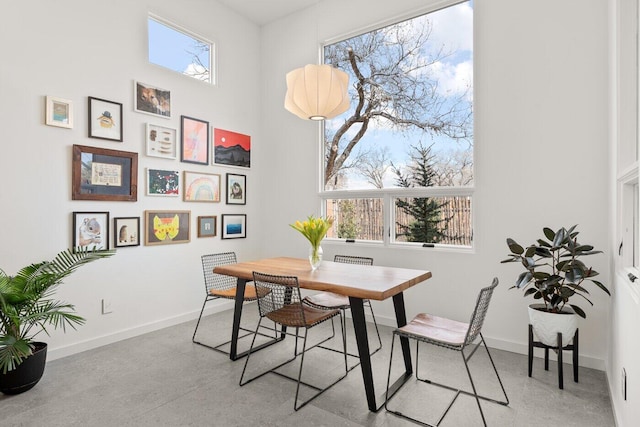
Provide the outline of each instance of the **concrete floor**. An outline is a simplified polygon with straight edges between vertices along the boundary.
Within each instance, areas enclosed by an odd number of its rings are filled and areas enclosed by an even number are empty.
[[[0,426],[408,426],[412,424],[382,410],[374,414],[367,409],[360,369],[356,368],[342,381],[296,413],[293,408],[295,383],[271,373],[240,388],[238,383],[245,359],[233,362],[222,354],[192,343],[193,321],[50,362],[40,383],[30,391],[16,396],[0,395]],[[492,349],[493,357],[511,402],[508,407],[482,402],[485,415],[489,426],[615,426],[604,372],[580,367],[580,383],[573,383],[570,365],[565,365],[565,389],[558,390],[556,364],[552,361],[549,372],[544,371],[542,359],[535,358],[533,378],[527,378],[527,356]],[[404,411],[410,411],[427,422],[435,423],[448,402],[449,391],[410,380],[392,401]],[[469,389],[463,364],[457,352],[430,346],[420,346],[420,375]],[[304,370],[305,379],[312,383],[329,383],[332,376],[340,374],[341,354],[319,349],[307,353]],[[470,368],[480,393],[500,399],[500,390],[483,348],[470,360]],[[480,414],[473,398],[461,396],[440,426],[482,426]],[[223,341],[229,334],[231,311],[205,317],[198,333],[200,341],[216,343]],[[294,339],[287,340],[256,353],[250,360],[248,373],[252,374],[282,358],[292,354]],[[384,392],[389,359],[391,328],[381,326],[384,348],[372,358],[377,394]],[[250,327],[257,321],[257,309],[249,304],[244,311],[243,325]],[[311,340],[330,334],[330,323],[311,329]],[[401,370],[400,352],[396,342],[393,372]],[[351,324],[348,324],[350,351],[355,349]],[[244,338],[242,348],[248,348],[250,341]],[[304,398],[310,391],[303,388],[300,393]],[[295,365],[289,372],[297,373]]]

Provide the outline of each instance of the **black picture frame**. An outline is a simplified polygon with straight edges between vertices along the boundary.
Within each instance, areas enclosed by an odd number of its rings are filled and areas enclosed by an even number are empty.
[[[246,222],[247,214],[221,214],[221,239],[231,239],[246,238]]]
[[[226,204],[231,205],[246,205],[246,175],[230,173],[226,173]]]
[[[140,217],[114,217],[114,237],[113,241],[116,248],[136,246],[140,246]]]
[[[102,139],[123,142],[123,107],[122,103],[102,99],[88,96],[88,136],[92,138]]]
[[[109,212],[104,211],[102,212],[73,212],[72,245],[73,248],[88,248],[94,250],[109,250]]]

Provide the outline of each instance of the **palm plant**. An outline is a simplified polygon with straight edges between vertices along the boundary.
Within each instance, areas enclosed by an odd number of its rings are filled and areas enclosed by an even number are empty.
[[[52,298],[58,285],[62,283],[63,279],[80,267],[95,260],[115,255],[115,250],[99,250],[84,248],[73,248],[61,252],[51,261],[45,261],[24,267],[14,276],[10,276],[0,269],[0,372],[4,374],[15,369],[34,351],[34,337],[43,331],[49,335],[47,326],[51,326],[55,329],[69,326],[73,328],[84,323],[84,319],[75,313],[73,305],[56,300]]]

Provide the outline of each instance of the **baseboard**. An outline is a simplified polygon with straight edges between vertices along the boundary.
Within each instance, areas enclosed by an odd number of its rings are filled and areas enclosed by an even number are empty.
[[[136,327],[120,331],[72,344],[55,348],[49,348],[47,352],[47,360],[51,361],[68,356],[86,351],[151,332],[197,319],[200,313],[200,308],[198,310],[171,317],[141,325]],[[233,301],[225,301],[219,304],[206,306],[203,316],[209,315],[233,309]]]
[[[57,348],[49,348],[47,356],[47,360],[53,360],[96,348],[130,338],[196,319],[199,315],[199,310],[149,323],[103,336]],[[484,337],[488,345],[492,348],[527,355],[528,351],[528,343],[519,343],[498,339],[485,335]],[[579,359],[579,366],[605,371],[605,365],[604,360],[580,354]],[[233,309],[233,301],[226,301],[220,304],[205,308],[205,315]],[[376,320],[379,324],[391,327],[396,327],[395,318],[377,315]],[[542,350],[534,351],[534,356],[542,358],[543,354]],[[557,360],[554,352],[550,352],[550,360]],[[373,322],[371,316],[367,314],[367,322]],[[351,313],[347,312],[348,318]]]

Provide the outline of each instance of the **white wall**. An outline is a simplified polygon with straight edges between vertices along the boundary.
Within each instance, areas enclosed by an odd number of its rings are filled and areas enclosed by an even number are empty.
[[[199,256],[210,251],[235,250],[241,259],[273,255],[306,256],[307,244],[288,224],[311,213],[319,213],[317,124],[300,120],[283,109],[286,71],[318,60],[318,43],[401,16],[407,16],[429,4],[423,0],[323,0],[316,6],[259,29],[214,1],[192,0],[113,1],[107,6],[94,0],[35,1],[3,3],[0,30],[0,113],[4,129],[0,165],[5,181],[1,187],[0,267],[11,273],[27,263],[49,258],[71,244],[71,211],[109,211],[112,216],[142,216],[144,209],[191,209],[193,228],[197,214],[248,213],[248,239],[233,241],[195,238],[189,244],[124,248],[114,258],[85,267],[60,287],[59,298],[73,302],[89,322],[77,331],[55,334],[49,339],[51,359],[197,316],[203,296]],[[526,244],[535,240],[543,226],[558,227],[579,224],[584,240],[610,252],[608,142],[608,0],[537,1],[487,0],[475,2],[475,94],[476,142],[475,249],[473,253],[411,249],[392,249],[363,245],[324,244],[328,257],[338,252],[373,256],[378,264],[432,269],[433,279],[408,291],[406,300],[409,317],[421,310],[462,319],[467,318],[479,287],[498,275],[500,281],[485,328],[485,335],[495,347],[526,352],[527,300],[508,288],[519,270],[515,265],[499,265],[506,253],[505,237],[512,237]],[[148,121],[179,127],[179,114],[201,118],[219,127],[252,135],[252,169],[244,170],[198,166],[144,156],[143,128]],[[149,11],[217,41],[220,86],[214,89],[146,63],[146,16]],[[80,144],[138,152],[140,191],[136,203],[71,201],[71,145]],[[143,189],[145,167],[248,174],[248,205],[241,208],[145,197]],[[596,291],[587,319],[581,323],[581,364],[602,369],[605,365],[610,303],[624,300],[624,294],[610,300]],[[123,144],[86,138],[87,95],[124,103],[125,119]],[[148,82],[172,90],[174,117],[169,121],[133,112],[132,80]],[[75,103],[76,127],[72,130],[44,126],[44,98],[49,95],[70,99]],[[382,322],[392,323],[392,303],[376,303],[376,313]],[[592,260],[607,284],[611,275],[606,255]],[[100,299],[112,299],[114,314],[100,315]],[[618,358],[626,351],[620,343]]]
[[[638,282],[631,283],[626,275],[624,259],[616,251],[624,231],[621,225],[619,230],[611,235],[611,263],[613,267],[612,308],[610,312],[611,332],[609,338],[606,370],[617,424],[621,426],[635,425],[640,417],[640,407],[638,403],[638,378],[640,374],[640,343],[637,339],[637,328],[640,321],[640,302]],[[637,30],[639,18],[638,11],[638,0],[615,0],[610,3],[611,41],[610,63],[611,71],[611,121],[614,125],[611,129],[611,140],[617,142],[611,146],[612,183],[611,188],[616,189],[617,177],[622,176],[636,163],[638,146],[637,129],[638,70],[637,66],[638,48]],[[622,217],[623,212],[619,194],[612,190],[611,198],[612,230],[616,229],[616,220]],[[623,369],[626,373],[627,399],[623,393]]]
[[[120,248],[115,257],[85,267],[69,278],[59,290],[58,297],[76,305],[77,311],[87,319],[87,324],[76,331],[57,332],[49,339],[50,359],[173,323],[195,318],[201,308],[204,292],[200,254],[234,249],[241,260],[259,256],[257,245],[259,241],[257,203],[260,188],[255,169],[204,166],[145,156],[144,129],[147,122],[180,129],[180,114],[209,121],[212,126],[252,135],[254,161],[259,164],[261,147],[259,99],[259,28],[214,2],[199,0],[100,1],[70,0],[3,3],[0,19],[0,115],[3,125],[0,160],[3,182],[0,191],[0,217],[4,226],[0,228],[0,267],[11,275],[23,265],[51,258],[59,251],[72,245],[72,211],[109,211],[111,217],[142,216],[145,209],[191,210],[191,243]],[[138,202],[71,201],[71,148],[74,143],[139,153]],[[218,86],[214,87],[147,63],[147,12],[152,12],[218,43]],[[225,172],[247,174],[247,206],[226,206],[223,197],[221,203],[188,203],[176,198],[147,197],[144,193],[146,167],[184,171],[220,173],[224,184]],[[124,143],[87,138],[87,96],[102,98],[124,104]],[[218,215],[218,222],[222,213],[248,213],[248,239],[196,238],[197,215]],[[133,112],[133,83],[134,79],[171,90],[173,115],[170,120]],[[74,101],[75,125],[73,130],[44,126],[44,98],[47,94]],[[101,315],[100,302],[103,297],[112,300],[113,314]]]
[[[488,0],[475,2],[475,156],[475,252],[467,253],[429,249],[388,249],[363,244],[323,243],[326,256],[341,252],[372,256],[377,264],[431,269],[434,278],[408,291],[406,302],[409,317],[422,310],[466,320],[480,288],[497,275],[500,281],[485,327],[485,336],[497,347],[526,353],[528,300],[510,287],[519,272],[518,265],[500,265],[508,251],[504,240],[511,236],[525,245],[536,241],[545,225],[554,228],[579,224],[583,240],[607,251],[608,247],[608,64],[607,1],[539,1]],[[360,0],[342,1],[324,0],[320,4],[262,28],[263,113],[262,118],[264,142],[270,147],[265,160],[270,166],[270,173],[261,178],[266,186],[262,203],[274,206],[263,213],[276,239],[269,242],[268,253],[305,256],[306,242],[286,224],[321,210],[317,192],[319,171],[318,124],[299,119],[282,108],[286,72],[318,59],[318,41],[339,37],[395,17],[409,15],[429,3],[422,0],[396,2]],[[594,307],[587,307],[587,319],[581,322],[581,364],[604,370],[610,300],[603,293],[593,291]],[[376,316],[392,325],[393,311],[391,301],[376,304]],[[591,259],[606,283],[610,280],[606,255]]]

